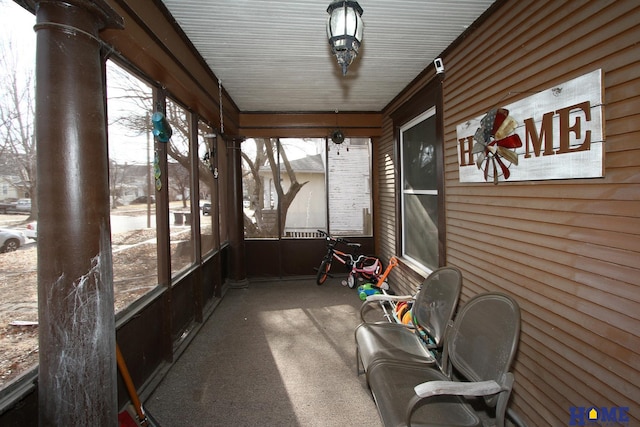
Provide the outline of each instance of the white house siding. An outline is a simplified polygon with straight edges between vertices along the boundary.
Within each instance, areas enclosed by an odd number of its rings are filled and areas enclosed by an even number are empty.
[[[333,234],[346,235],[360,235],[371,232],[365,228],[370,228],[371,206],[370,175],[370,168],[369,163],[370,159],[369,144],[361,145],[349,145],[347,152],[347,147],[343,146],[338,149],[330,144],[330,148],[328,164],[328,182],[330,229]]]
[[[312,233],[319,229],[326,229],[326,197],[324,177],[324,173],[305,173],[297,172],[296,179],[301,183],[306,182],[290,206],[287,212],[287,217],[285,227],[285,236],[289,233]],[[283,187],[285,191],[289,188],[290,184],[285,174],[283,177]],[[306,234],[298,234],[297,235],[303,236]]]

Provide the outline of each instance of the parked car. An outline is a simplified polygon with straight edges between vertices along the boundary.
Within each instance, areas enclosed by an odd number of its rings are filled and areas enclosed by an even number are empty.
[[[14,210],[15,208],[15,204],[11,203],[0,202],[0,214],[6,214],[9,212]]]
[[[19,199],[16,204],[15,210],[19,212],[31,212],[31,199]]]
[[[25,228],[24,233],[26,237],[35,240],[37,240],[37,222],[32,222],[27,224]]]
[[[205,215],[210,215],[211,213],[211,204],[209,203],[204,203],[202,206],[202,214]]]
[[[140,196],[132,201],[131,204],[151,203],[155,203],[155,199],[154,196],[146,197],[148,196]]]
[[[21,246],[25,244],[25,235],[21,232],[14,230],[4,229],[0,229],[0,253],[10,252],[17,250]]]

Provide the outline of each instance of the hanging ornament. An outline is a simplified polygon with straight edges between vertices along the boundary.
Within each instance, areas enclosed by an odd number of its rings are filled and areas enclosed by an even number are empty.
[[[159,142],[165,143],[168,142],[172,135],[172,129],[165,116],[162,112],[156,110],[151,117],[153,128],[152,132]]]
[[[340,155],[340,150],[339,152],[340,146],[344,143],[345,139],[345,136],[343,131],[339,128],[338,123],[338,110],[336,110],[336,127],[331,133],[330,138],[332,143],[337,146],[337,155]],[[348,145],[346,149],[348,152],[349,150]]]
[[[153,163],[154,171],[155,187],[157,192],[161,191],[162,187],[161,176],[161,171],[159,163],[159,155],[157,150],[155,150],[154,157],[154,165]]]
[[[214,134],[204,134],[205,142],[209,141],[208,142],[208,151],[204,154],[202,159],[203,163],[207,166],[212,173],[215,179],[218,177],[217,167],[215,167],[215,142],[211,143],[211,141],[217,136]]]
[[[343,133],[341,129],[336,129],[332,132],[331,137],[331,139],[334,144],[339,145],[343,143],[345,138]]]

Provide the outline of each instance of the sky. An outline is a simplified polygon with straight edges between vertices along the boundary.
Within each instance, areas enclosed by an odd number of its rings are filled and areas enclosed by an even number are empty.
[[[34,73],[35,65],[36,34],[33,28],[35,24],[35,16],[24,9],[11,0],[0,0],[0,46],[5,46],[9,41],[13,47],[9,50],[17,54],[16,65],[27,72]],[[120,163],[146,163],[147,155],[147,141],[145,135],[135,136],[129,131],[111,126],[109,134],[110,158]],[[293,144],[297,147],[309,147],[305,150],[287,150],[290,160],[318,153],[320,148],[313,144]],[[115,115],[115,104],[110,102],[111,115]],[[0,66],[0,79],[5,71]],[[245,148],[250,150],[252,144],[248,143]]]
[[[17,50],[23,54],[20,59],[23,66],[30,65],[32,69],[34,65],[36,36],[33,27],[35,24],[35,16],[30,13],[10,0],[0,0],[0,39],[4,44],[6,40],[10,40],[18,48]]]
[[[36,34],[33,28],[36,21],[35,16],[11,0],[0,0],[0,44],[3,52],[9,52],[16,56],[15,60],[16,66],[25,72],[18,74],[35,73],[35,65]],[[133,136],[130,131],[112,128],[110,132],[110,158],[120,163],[146,163],[147,155],[147,145],[145,136]],[[7,71],[0,66],[0,80],[5,76],[1,75]],[[31,91],[35,97],[35,91]]]

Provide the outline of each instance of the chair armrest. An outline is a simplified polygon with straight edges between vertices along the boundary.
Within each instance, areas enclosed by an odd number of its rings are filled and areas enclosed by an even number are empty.
[[[432,396],[445,395],[472,396],[481,396],[494,395],[504,390],[508,390],[510,388],[501,385],[492,379],[487,381],[475,382],[443,381],[431,381],[414,386],[415,395],[410,400],[406,412],[406,424],[411,427],[411,420],[414,413],[417,409],[427,403]]]
[[[369,302],[380,301],[391,301],[395,302],[408,301],[414,300],[416,296],[410,295],[399,295],[377,294],[367,296],[365,303]]]
[[[489,396],[493,396],[492,399],[497,398],[495,413],[495,425],[500,427],[505,425],[505,416],[507,405],[513,384],[514,378],[512,373],[508,372],[501,376],[499,381],[490,380],[475,382],[443,381],[432,381],[420,384],[414,387],[415,394],[410,400],[407,408],[406,417],[407,426],[411,426],[411,419],[415,411],[421,406],[428,403],[430,397],[441,395],[476,396],[484,396],[485,400]]]
[[[451,395],[474,396],[483,396],[495,394],[503,390],[503,387],[494,380],[486,380],[488,381],[474,382],[444,381],[431,381],[417,385],[414,389],[417,396],[421,398],[425,398],[437,395]]]
[[[361,306],[360,311],[360,317],[362,322],[368,323],[365,319],[365,313],[368,308],[373,304],[379,302],[393,302],[410,301],[415,299],[415,296],[409,295],[404,295],[400,296],[396,295],[380,294],[376,294],[368,296]]]

